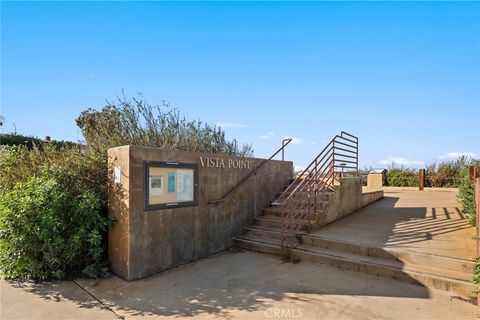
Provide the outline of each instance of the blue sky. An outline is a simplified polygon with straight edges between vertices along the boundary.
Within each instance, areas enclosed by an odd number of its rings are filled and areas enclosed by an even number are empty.
[[[278,2],[209,2],[197,3],[175,2],[99,2],[47,3],[1,2],[1,113],[7,118],[4,132],[12,132],[14,123],[17,132],[41,137],[49,135],[56,139],[79,140],[81,136],[74,119],[87,107],[100,108],[124,90],[127,96],[135,96],[139,91],[152,105],[166,100],[189,118],[222,124],[229,137],[253,144],[257,157],[268,157],[286,136],[296,137],[296,144],[287,147],[286,156],[298,166],[306,166],[333,135],[344,129],[360,137],[360,165],[383,167],[392,160],[415,167],[438,160],[451,159],[457,152],[480,155],[480,3],[414,2],[312,2],[300,3]]]

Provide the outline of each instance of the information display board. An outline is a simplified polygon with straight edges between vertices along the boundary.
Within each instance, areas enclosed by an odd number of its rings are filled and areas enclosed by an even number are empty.
[[[198,206],[198,164],[169,162],[144,161],[144,200],[145,210],[152,210],[190,206]]]

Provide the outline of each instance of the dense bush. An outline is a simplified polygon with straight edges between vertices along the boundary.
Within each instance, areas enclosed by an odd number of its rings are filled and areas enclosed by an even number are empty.
[[[459,187],[462,180],[462,169],[471,162],[466,157],[462,156],[455,160],[451,161],[446,161],[439,163],[435,163],[426,166],[425,186],[430,187]],[[414,187],[418,186],[418,171],[404,166],[398,166],[393,163],[389,167],[388,171],[386,175],[387,181],[387,185],[401,187]]]
[[[473,283],[476,285],[480,285],[480,257],[479,257],[474,260],[475,264],[476,262],[476,267],[474,273],[473,279]],[[478,292],[477,293],[478,295]]]
[[[52,145],[57,148],[68,147],[72,147],[77,144],[69,141],[59,141],[53,140],[47,143],[45,141],[35,137],[16,134],[0,134],[0,145],[15,146],[20,145],[27,146],[30,150],[35,146],[41,148],[45,145]]]
[[[465,173],[459,186],[459,199],[463,207],[463,211],[468,218],[471,225],[474,226],[476,222],[476,212],[474,204],[474,189],[472,184],[468,176],[468,168],[464,169]]]
[[[0,144],[3,145],[7,145],[11,146],[16,145],[24,145],[32,149],[34,145],[39,145],[43,143],[44,142],[40,139],[34,137],[21,135],[13,134],[0,134]]]
[[[461,171],[460,177],[459,192],[459,199],[462,204],[463,208],[463,212],[465,213],[469,220],[470,225],[475,226],[476,224],[476,212],[474,200],[474,183],[470,180],[469,171],[469,166],[471,165],[480,167],[480,161],[473,161],[463,167]]]
[[[33,278],[40,279],[63,278],[67,273],[78,271],[90,276],[96,276],[106,271],[103,261],[102,234],[106,228],[106,220],[101,216],[100,207],[100,200],[94,192],[88,191],[74,197],[66,191],[64,187],[47,173],[40,177],[31,177],[28,181],[17,183],[12,190],[3,194],[0,200],[0,265],[2,273],[6,279],[14,278],[18,279]]]
[[[386,183],[388,186],[403,187],[411,187],[418,186],[418,173],[412,169],[407,168],[402,166],[398,167],[392,165],[388,170],[386,176]]]
[[[35,147],[30,151],[26,146],[2,147],[0,151],[0,167],[2,171],[0,179],[0,269],[5,278],[32,278],[39,279],[62,278],[67,274],[81,272],[85,275],[96,277],[105,274],[105,243],[103,237],[106,230],[107,220],[101,209],[106,203],[100,198],[105,196],[105,191],[96,183],[91,160],[86,157],[79,148],[66,148],[58,149],[51,145],[47,145],[42,149]]]
[[[135,145],[242,156],[253,155],[250,145],[239,147],[236,140],[227,140],[222,129],[197,121],[188,121],[180,116],[178,111],[164,104],[162,108],[150,106],[145,100],[125,100],[118,100],[118,105],[110,104],[100,111],[87,110],[76,119],[87,143],[84,147],[73,143],[44,143],[37,139],[28,143],[22,138],[0,145],[0,271],[5,278],[59,279],[69,274],[81,273],[94,277],[106,274],[106,228],[109,222],[107,203],[107,150],[112,147],[131,144]]]
[[[426,186],[431,187],[458,187],[461,182],[462,169],[469,163],[468,159],[464,155],[455,160],[442,162],[438,164],[434,163],[426,167]]]
[[[164,103],[160,106],[153,106],[143,99],[136,99],[128,100],[124,99],[117,99],[117,103],[110,103],[100,111],[89,109],[83,112],[76,120],[86,140],[88,146],[92,146],[104,154],[108,148],[124,145],[131,145],[155,147],[163,149],[169,149],[205,152],[220,154],[240,156],[250,156],[254,154],[250,145],[244,145],[240,147],[235,139],[230,141],[226,139],[225,133],[221,128],[193,120],[189,121],[180,115],[179,111]]]

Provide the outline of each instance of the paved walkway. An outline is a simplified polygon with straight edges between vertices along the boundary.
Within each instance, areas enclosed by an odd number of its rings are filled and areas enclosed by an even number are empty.
[[[37,283],[29,282],[19,283],[15,282],[11,283],[7,283],[2,279],[0,282],[0,319],[5,320],[9,319],[22,320],[32,319],[37,320],[56,319],[60,320],[69,319],[97,319],[101,320],[118,319],[115,315],[96,300],[87,292],[72,281],[66,281],[51,283]]]
[[[98,281],[81,279],[77,281],[91,296],[71,282],[64,282],[54,285],[49,284],[34,288],[28,286],[21,288],[2,282],[1,319],[118,319],[117,315],[130,319],[145,318],[149,319],[184,318],[209,319],[411,319],[476,319],[476,306],[449,296],[441,291],[430,291],[423,287],[356,272],[345,271],[332,267],[302,262],[298,264],[284,263],[276,256],[246,251],[242,252],[225,252],[207,259],[203,259],[180,268],[139,281],[127,282],[115,277]],[[106,310],[92,296],[99,300],[113,311]]]
[[[324,265],[318,265],[303,261],[297,264],[285,263],[275,256],[246,251],[228,251],[140,281],[126,282],[114,276],[100,280],[82,280],[35,284],[31,283],[18,284],[1,281],[0,312],[1,319],[135,319],[140,318],[163,319],[169,318],[222,319],[428,319],[477,319],[477,307],[445,292],[352,271],[347,271]],[[474,252],[473,228],[469,228],[457,209],[456,192],[420,192],[390,190],[384,199],[358,212],[319,231],[324,236],[361,241],[380,246],[399,246],[437,254],[471,258]],[[354,227],[348,227],[348,220],[354,223]]]
[[[403,188],[385,188],[385,198],[347,217],[314,232],[318,236],[374,246],[395,248],[471,260],[475,256],[476,244],[473,238],[475,234],[475,228],[469,226],[467,219],[463,215],[457,199],[458,192],[454,189],[447,189],[450,191],[430,189],[422,192]]]

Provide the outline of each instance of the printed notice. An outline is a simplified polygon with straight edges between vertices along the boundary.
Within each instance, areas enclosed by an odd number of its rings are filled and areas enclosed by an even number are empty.
[[[173,172],[168,172],[168,192],[175,192],[175,173]]]
[[[150,196],[162,196],[163,194],[163,176],[161,175],[153,175],[151,176],[150,177],[150,188],[149,192]]]
[[[118,184],[121,183],[121,171],[120,166],[115,166],[114,169],[114,182]]]
[[[177,185],[176,200],[180,202],[181,201],[194,201],[194,170],[186,169],[177,169]]]

